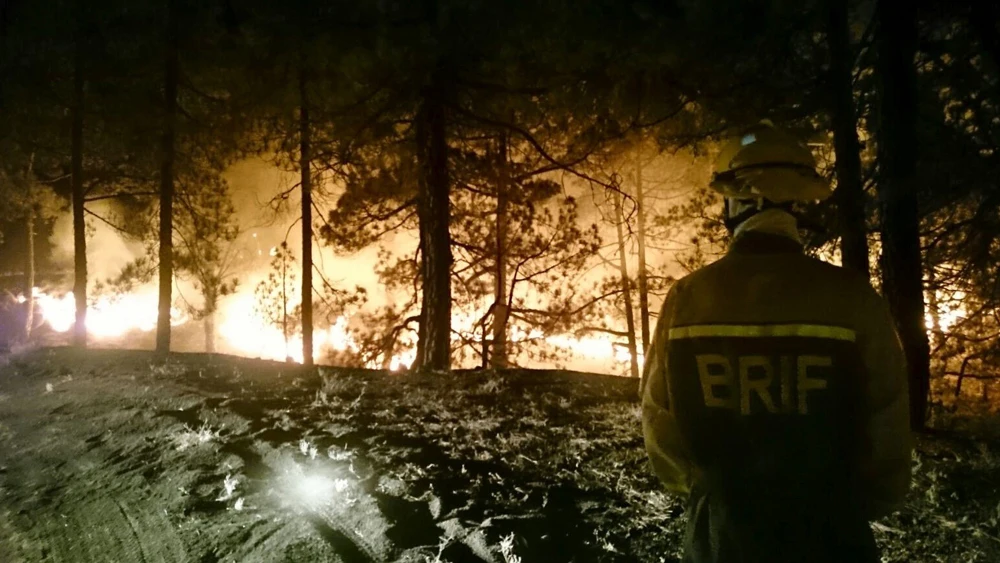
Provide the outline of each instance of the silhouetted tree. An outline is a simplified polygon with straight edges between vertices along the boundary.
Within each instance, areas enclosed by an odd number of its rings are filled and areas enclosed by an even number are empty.
[[[894,315],[907,358],[910,384],[911,426],[915,429],[923,428],[926,421],[929,384],[929,346],[924,317],[925,311],[916,168],[915,124],[917,119],[915,57],[917,37],[915,12],[912,8],[899,8],[880,1],[877,7],[878,30],[877,47],[877,63],[879,98],[877,132],[879,166],[878,189],[881,215],[882,273],[882,289]]]
[[[164,38],[163,105],[160,143],[159,236],[158,260],[159,268],[158,316],[156,338],[156,351],[162,355],[170,351],[171,331],[171,312],[173,296],[173,219],[174,185],[179,71],[180,0],[167,0],[167,8]]]
[[[836,156],[836,175],[837,183],[836,196],[843,265],[867,276],[869,271],[869,255],[867,222],[859,143],[857,130],[858,126],[855,109],[853,77],[854,73],[854,58],[850,40],[849,0],[826,0],[828,15],[827,42],[830,55],[830,66],[828,76],[831,104],[830,112]]]

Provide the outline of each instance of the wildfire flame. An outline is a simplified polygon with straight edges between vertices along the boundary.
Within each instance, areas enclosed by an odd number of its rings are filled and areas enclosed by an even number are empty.
[[[269,323],[255,314],[253,299],[251,295],[237,295],[226,309],[223,322],[220,326],[220,333],[228,345],[246,355],[252,355],[267,359],[282,360],[289,358],[298,363],[303,362],[302,335],[291,334],[286,338],[281,328]],[[348,331],[348,318],[340,315],[330,327],[313,330],[313,349],[319,352],[325,348],[337,351],[358,351],[358,345]],[[394,364],[394,369],[398,368],[398,364]]]
[[[925,325],[933,338],[934,332],[947,333],[958,323],[966,318],[968,313],[964,301],[966,293],[960,290],[948,295],[941,291],[937,291],[937,307],[936,316],[929,306],[925,316]]]
[[[98,338],[108,338],[119,337],[133,330],[147,332],[155,330],[157,322],[157,298],[155,294],[138,293],[113,296],[101,296],[88,306],[87,317],[87,331]],[[72,291],[58,298],[34,288],[33,296],[46,322],[56,332],[68,332],[75,324],[75,299]],[[183,325],[188,319],[180,309],[171,308],[171,326]]]
[[[256,312],[252,295],[240,294],[232,297],[220,313],[219,333],[228,348],[241,355],[281,361],[289,360],[303,362],[302,339],[301,334],[290,334],[286,340],[281,328],[262,319]],[[89,334],[99,339],[121,337],[133,331],[148,332],[155,330],[157,322],[157,295],[152,291],[112,296],[101,296],[91,302],[87,315],[87,329]],[[628,349],[610,335],[600,334],[581,336],[566,334],[545,334],[537,330],[526,332],[512,326],[510,341],[542,340],[553,347],[570,353],[572,357],[627,365],[631,358]],[[33,296],[44,321],[54,332],[65,333],[72,329],[75,322],[75,305],[73,292],[55,296],[35,288]],[[349,331],[349,317],[339,316],[331,326],[317,328],[313,333],[314,349],[318,354],[325,350],[357,352],[359,347]],[[928,311],[925,321],[932,339],[935,333],[947,333],[968,314],[962,302],[964,293],[956,292],[946,301],[941,293],[936,316]],[[416,356],[416,350],[410,347],[390,359],[389,369],[398,370],[411,365]],[[171,324],[176,327],[189,322],[190,318],[179,309],[172,308]],[[473,325],[471,318],[457,317],[454,323],[456,330]],[[640,350],[637,359],[641,368],[644,358]],[[27,300],[22,296],[17,300],[22,303]],[[369,368],[381,367],[373,362]]]
[[[254,297],[249,294],[239,294],[231,297],[220,313],[219,333],[227,348],[241,355],[281,361],[289,360],[303,362],[302,335],[293,332],[286,338],[281,328],[260,317],[255,310]],[[149,332],[155,330],[157,322],[157,296],[151,292],[99,297],[90,303],[87,314],[87,329],[89,334],[99,339],[120,337],[134,331]],[[515,327],[510,336],[512,342],[530,339],[543,340],[551,346],[568,352],[575,357],[598,361],[612,361],[625,365],[631,360],[627,348],[617,343],[611,335],[576,336],[565,334],[546,335],[536,330],[526,334]],[[72,329],[75,322],[75,304],[73,292],[55,296],[35,288],[32,296],[46,324],[55,332],[64,333]],[[349,317],[339,316],[331,326],[317,328],[313,335],[314,350],[320,353],[325,350],[357,352],[359,347],[349,331]],[[399,370],[412,364],[416,357],[416,349],[409,348],[392,357],[389,363],[390,370]],[[173,308],[171,324],[176,327],[188,323],[191,319],[180,310]],[[456,317],[455,327],[472,326],[471,318]],[[640,367],[643,359],[641,351],[638,356]],[[369,368],[381,367],[373,362]]]

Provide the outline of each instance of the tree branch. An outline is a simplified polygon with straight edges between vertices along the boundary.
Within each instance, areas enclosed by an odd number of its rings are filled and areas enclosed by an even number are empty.
[[[551,164],[548,170],[541,169],[545,172],[557,170],[563,170],[580,178],[620,192],[618,188],[577,170],[575,166],[583,163],[598,149],[597,145],[583,155],[568,162],[563,162],[551,155],[531,133],[517,125],[481,116],[457,104],[448,105],[457,112],[475,121],[497,128],[508,130],[520,136],[526,141],[547,161]]]
[[[621,289],[617,289],[597,296],[585,302],[580,306],[575,309],[568,311],[555,312],[530,308],[517,308],[512,310],[520,313],[524,313],[542,316],[554,317],[559,316],[574,316],[580,313],[604,299],[621,293]]]
[[[531,96],[542,96],[549,92],[549,88],[535,87],[512,87],[504,85],[464,78],[455,80],[458,84],[466,86],[470,88],[497,93],[526,95]]]
[[[589,332],[597,332],[609,334],[623,338],[629,337],[629,333],[625,331],[619,331],[605,327],[589,326],[583,326],[575,331],[576,335]]]
[[[96,218],[104,223],[109,226],[116,231],[124,235],[131,237],[132,235],[125,229],[113,223],[109,220],[98,214],[88,209],[84,208],[84,212]]]
[[[158,196],[160,192],[121,192],[117,193],[98,196],[85,197],[83,202],[87,203],[110,199],[114,199],[128,197],[149,197]]]

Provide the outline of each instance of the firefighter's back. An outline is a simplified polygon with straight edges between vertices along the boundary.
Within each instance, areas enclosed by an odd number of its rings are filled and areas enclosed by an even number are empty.
[[[691,498],[689,540],[696,561],[816,561],[869,561],[875,553],[861,508],[855,502],[858,478],[854,461],[863,453],[866,371],[861,348],[866,337],[866,311],[878,297],[861,276],[804,255],[797,243],[787,238],[751,233],[738,240],[726,257],[677,283],[666,349],[672,410],[702,478]]]

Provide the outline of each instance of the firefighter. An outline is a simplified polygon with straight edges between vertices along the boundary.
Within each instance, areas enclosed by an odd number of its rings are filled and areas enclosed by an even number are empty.
[[[764,121],[734,137],[721,151],[710,186],[725,196],[725,224],[733,236],[726,256],[678,281],[665,299],[646,361],[641,388],[643,434],[653,469],[667,489],[688,498],[684,563],[834,563],[867,563],[880,561],[869,522],[891,512],[901,504],[910,484],[911,441],[905,361],[888,307],[864,276],[805,255],[797,224],[800,208],[830,196],[830,187],[816,171],[812,152],[792,135]]]

